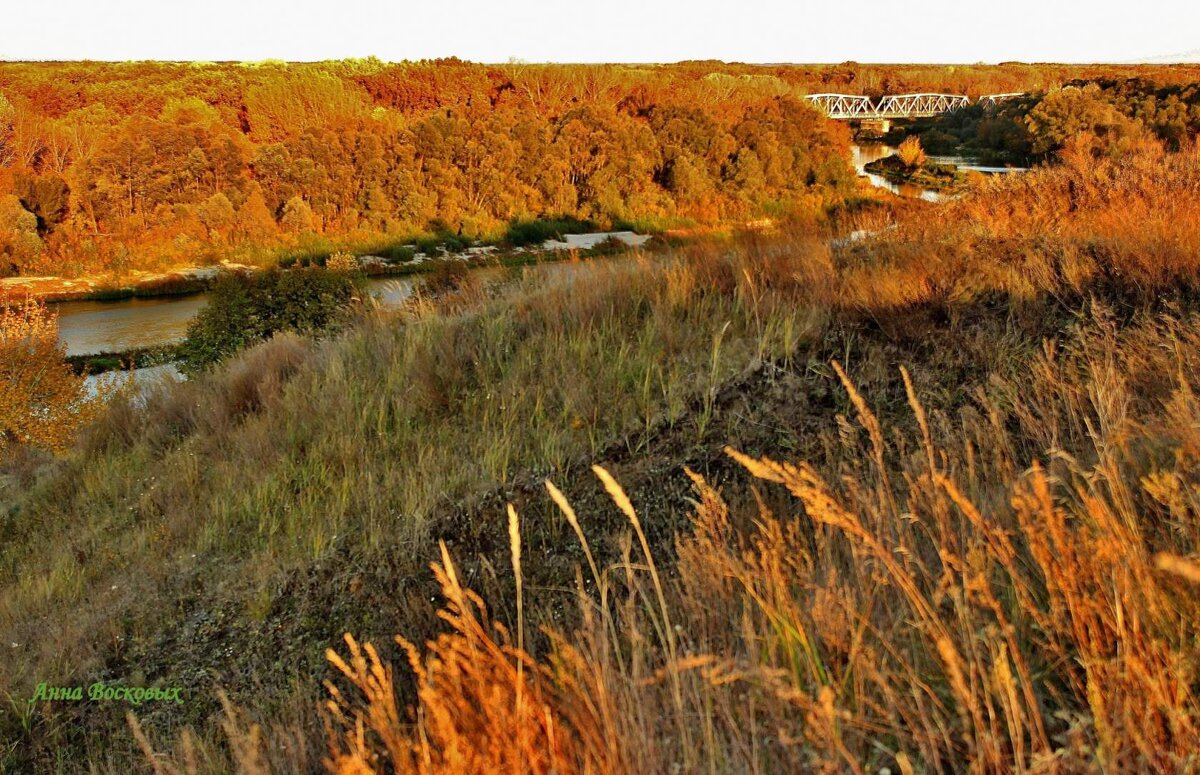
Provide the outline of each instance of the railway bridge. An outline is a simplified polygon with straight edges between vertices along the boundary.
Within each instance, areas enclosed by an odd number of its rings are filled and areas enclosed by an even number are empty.
[[[930,117],[953,112],[972,104],[970,98],[965,95],[934,93],[925,93],[886,95],[874,100],[870,96],[830,93],[805,95],[805,99],[833,119],[878,123],[882,124],[885,132],[891,120]],[[1023,93],[1004,93],[980,96],[976,103],[988,107],[994,107],[1005,100],[1020,97]]]

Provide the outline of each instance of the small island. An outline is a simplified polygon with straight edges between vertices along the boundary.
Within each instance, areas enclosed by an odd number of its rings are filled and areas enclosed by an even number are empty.
[[[958,188],[965,184],[967,176],[953,165],[937,163],[929,160],[916,137],[909,137],[900,144],[896,154],[868,163],[864,168],[869,173],[878,175],[895,184],[908,184],[931,190],[942,192]]]

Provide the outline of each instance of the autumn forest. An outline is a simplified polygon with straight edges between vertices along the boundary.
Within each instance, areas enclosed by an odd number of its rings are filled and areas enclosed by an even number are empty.
[[[703,62],[656,66],[479,65],[453,60],[398,64],[358,60],[310,64],[0,63],[0,275],[75,275],[205,264],[225,260],[268,266],[301,244],[338,245],[448,233],[473,238],[499,238],[511,222],[566,216],[603,226],[708,223],[820,210],[854,187],[845,126],[823,120],[798,99],[808,92],[894,93],[904,91],[946,91],[954,93],[1036,92],[1077,79],[1142,75],[1146,69],[1051,66],[748,66]],[[1197,92],[1180,86],[1200,78],[1200,68],[1171,68],[1164,83],[1137,89],[1130,114],[1157,105],[1153,89],[1176,88],[1162,126],[1175,141],[1200,126]],[[969,139],[1018,156],[1055,151],[1074,127],[1052,128],[1063,136],[1031,138],[1021,119],[1031,106],[1013,105],[1022,115],[993,117],[981,128],[972,123]]]

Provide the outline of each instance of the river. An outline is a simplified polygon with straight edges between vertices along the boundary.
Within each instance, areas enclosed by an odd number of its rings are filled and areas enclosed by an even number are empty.
[[[189,322],[208,302],[208,293],[196,295],[110,301],[72,301],[55,304],[54,311],[58,313],[59,339],[69,355],[84,355],[108,352],[117,352],[178,342],[184,338]],[[182,375],[172,363],[159,366],[91,375],[87,377],[87,389],[94,394],[101,384],[124,385],[133,375],[142,387],[149,387],[166,379],[178,379]],[[368,290],[382,307],[396,306],[413,293],[413,281],[406,278],[371,278],[367,284]]]
[[[901,196],[921,199],[934,202],[942,201],[948,196],[936,191],[909,184],[896,184],[879,175],[867,172],[865,166],[874,161],[894,155],[897,151],[896,147],[880,143],[864,143],[851,145],[853,165],[858,175],[867,179],[873,186],[884,189]],[[1026,171],[1027,168],[989,166],[969,157],[948,155],[927,155],[928,159],[936,163],[955,166],[960,170],[977,172],[985,174],[996,174]]]
[[[184,337],[189,322],[208,301],[207,293],[197,295],[111,301],[70,301],[54,305],[59,321],[59,338],[69,355],[84,355],[105,352],[116,352],[177,342]],[[906,184],[898,185],[864,170],[867,163],[895,154],[896,148],[880,143],[864,143],[851,146],[855,170],[873,185],[900,195],[940,202],[945,196],[937,192]],[[376,278],[368,281],[368,289],[383,307],[396,306],[413,293],[414,281],[406,278]],[[964,156],[930,156],[930,160],[988,174],[1022,171],[1018,168],[986,166]],[[174,372],[172,366],[140,371],[146,376],[160,377]],[[123,379],[119,375],[109,379]]]
[[[108,352],[116,352],[177,342],[183,339],[189,322],[207,304],[208,294],[110,301],[68,301],[52,305],[58,315],[59,339],[69,355],[84,355]],[[412,294],[413,282],[406,278],[373,278],[368,281],[368,290],[384,307],[396,306]]]
[[[94,301],[63,302],[54,305],[59,315],[60,340],[70,355],[115,352],[182,341],[191,318],[207,303],[207,293],[192,296],[98,302]],[[578,277],[586,278],[588,269],[597,268],[604,260],[616,260],[620,256],[609,259],[598,257],[583,261],[550,261],[512,269],[490,266],[471,269],[472,275],[480,284],[489,285],[521,273],[533,271],[546,278],[565,277],[570,283]],[[181,379],[182,375],[173,363],[124,371],[113,371],[87,376],[87,389],[94,394],[102,384],[121,386],[134,377],[143,391],[165,380]],[[367,289],[382,308],[396,307],[412,295],[420,279],[398,278],[374,278],[367,281]]]

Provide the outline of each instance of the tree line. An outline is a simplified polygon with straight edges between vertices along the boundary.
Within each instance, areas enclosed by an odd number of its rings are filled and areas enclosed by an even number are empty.
[[[468,238],[496,237],[511,223],[566,217],[600,225],[722,221],[819,207],[851,184],[846,128],[811,111],[800,98],[816,90],[875,94],[914,91],[982,93],[1047,90],[1074,80],[1146,75],[1151,68],[1007,64],[1002,66],[842,65],[756,66],[703,61],[651,66],[483,65],[451,60],[393,64],[369,59],[314,63],[0,63],[0,275],[115,272],[230,260],[274,264],[282,251],[314,240],[343,245],[368,238],[445,234]],[[1015,156],[1039,151],[1020,102],[987,116],[965,113],[953,131]],[[1179,95],[1154,98],[1155,127],[1169,137],[1194,131],[1197,67],[1181,66],[1151,71]],[[1121,96],[1124,111],[1144,115],[1147,102],[1140,92]]]
[[[729,76],[730,85],[699,78],[687,92],[668,97],[670,80],[604,68],[540,69],[522,78],[520,66],[505,70],[451,61],[404,67],[357,63],[232,65],[0,65],[0,274],[63,274],[159,267],[231,257],[261,261],[265,251],[319,237],[343,238],[444,232],[474,238],[498,234],[511,221],[563,216],[604,225],[652,220],[716,221],[796,206],[853,180],[844,154],[850,136],[780,87]]]
[[[925,148],[937,152],[967,150],[997,161],[1029,163],[1050,159],[1066,151],[1081,151],[1095,155],[1118,155],[1156,143],[1172,151],[1188,147],[1200,133],[1200,81],[1175,83],[1144,77],[1125,78],[1074,79],[1056,88],[1005,101],[993,108],[976,104],[952,114],[916,124],[914,128]]]

